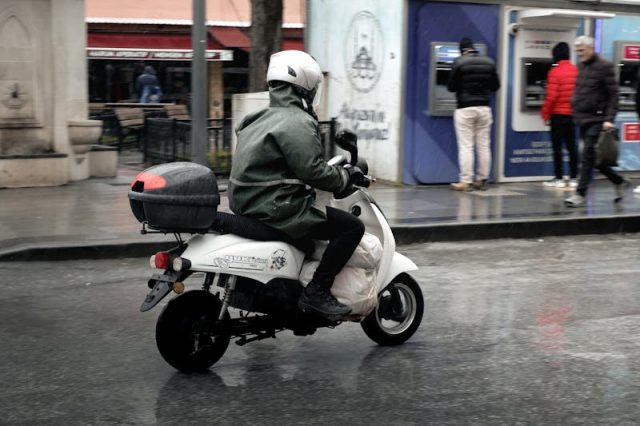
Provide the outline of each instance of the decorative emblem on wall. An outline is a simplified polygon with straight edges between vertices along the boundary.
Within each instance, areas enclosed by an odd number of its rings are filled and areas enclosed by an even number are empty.
[[[347,75],[350,82],[357,91],[366,93],[370,91],[374,88],[380,77],[384,61],[384,40],[382,30],[378,19],[370,11],[360,11],[353,18],[350,23],[345,42],[345,62]]]
[[[26,92],[22,90],[19,84],[16,81],[15,83],[11,83],[4,88],[2,95],[2,103],[8,108],[14,110],[23,109],[26,99]]]

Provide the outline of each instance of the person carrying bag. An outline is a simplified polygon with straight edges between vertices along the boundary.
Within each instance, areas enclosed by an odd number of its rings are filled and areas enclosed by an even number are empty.
[[[595,166],[614,186],[614,203],[620,202],[624,197],[626,189],[630,186],[630,181],[607,165],[596,166],[598,141],[601,137],[603,131],[615,130],[614,121],[618,110],[619,92],[615,69],[614,65],[595,52],[595,40],[588,36],[579,36],[574,43],[576,53],[580,62],[578,75],[572,100],[573,117],[575,122],[579,127],[584,144],[581,158],[580,175],[576,193],[565,200],[565,205],[572,208],[586,206],[588,189],[592,179],[592,171]]]
[[[596,146],[596,159],[595,164],[596,168],[609,167],[613,167],[617,166],[619,151],[619,139],[618,130],[615,128],[611,128],[607,129],[602,129],[599,136]]]

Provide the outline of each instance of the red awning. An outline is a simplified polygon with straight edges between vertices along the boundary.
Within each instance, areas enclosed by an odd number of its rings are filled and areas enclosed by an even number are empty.
[[[113,48],[136,49],[191,49],[191,34],[171,34],[137,33],[94,33],[88,32],[87,48]],[[207,49],[222,49],[225,47],[209,37]]]
[[[98,33],[88,32],[87,45],[88,50],[103,49],[133,49],[138,50],[157,49],[172,50],[191,50],[191,34],[135,33]],[[216,27],[207,29],[209,33],[207,50],[214,50],[236,48],[249,52],[251,48],[251,40],[245,31],[235,27]],[[302,38],[297,36],[289,38],[283,37],[282,44],[282,50],[304,50],[304,43]]]
[[[282,43],[282,50],[297,50],[304,51],[304,40],[299,38],[283,38]]]
[[[249,52],[251,45],[251,40],[245,32],[235,27],[216,27],[214,28],[209,28],[209,34],[223,47],[239,48]]]
[[[245,31],[235,27],[216,27],[212,28],[209,28],[209,32],[216,41],[223,46],[229,48],[238,48],[248,52],[251,50],[251,40],[248,34],[248,30]],[[301,37],[289,38],[283,37],[282,42],[282,50],[304,50],[304,41]]]

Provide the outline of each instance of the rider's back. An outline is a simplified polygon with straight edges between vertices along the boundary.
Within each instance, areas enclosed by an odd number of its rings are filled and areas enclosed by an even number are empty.
[[[246,116],[237,129],[238,142],[234,156],[229,187],[230,206],[234,213],[252,217],[286,233],[294,238],[301,238],[314,225],[326,220],[324,213],[311,207],[315,195],[304,184],[332,192],[342,187],[344,178],[338,169],[327,165],[322,156],[322,149],[316,120],[303,109],[302,101],[289,84],[270,88],[270,107]]]

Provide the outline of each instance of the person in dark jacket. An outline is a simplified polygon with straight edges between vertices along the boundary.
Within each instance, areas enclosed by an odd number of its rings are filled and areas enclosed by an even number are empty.
[[[562,147],[564,143],[569,154],[569,175],[570,179],[568,185],[573,188],[577,187],[578,157],[578,152],[575,140],[575,127],[573,120],[571,103],[578,71],[577,67],[570,62],[570,49],[568,43],[560,42],[553,47],[552,54],[555,66],[551,68],[548,74],[545,98],[541,111],[542,118],[546,124],[551,126],[551,133],[554,163],[554,178],[543,183],[546,186],[565,188],[568,184],[563,180]]]
[[[155,70],[152,66],[145,66],[143,73],[136,78],[136,86],[139,102],[141,103],[160,102],[161,92]]]
[[[491,166],[490,131],[493,120],[491,110],[489,106],[491,94],[499,89],[500,85],[494,61],[486,56],[480,55],[474,47],[472,40],[466,37],[461,40],[459,45],[461,56],[454,62],[448,83],[448,90],[456,93],[457,101],[457,108],[454,113],[454,122],[458,147],[458,156],[460,172],[459,181],[450,185],[451,190],[464,191],[469,191],[473,189],[486,190]],[[478,160],[477,173],[474,180],[474,150]]]
[[[575,194],[565,200],[565,204],[570,207],[579,207],[586,205],[586,196],[591,179],[596,157],[595,149],[601,130],[614,128],[613,122],[617,113],[618,103],[618,87],[613,64],[594,52],[594,38],[587,36],[580,36],[575,41],[575,50],[580,61],[579,72],[572,101],[574,120],[579,127],[584,144],[581,162],[579,182]],[[625,190],[630,186],[630,182],[618,174],[610,167],[602,167],[598,169],[615,185],[615,195],[614,202],[618,202],[623,199]]]
[[[335,277],[347,263],[364,235],[364,226],[361,220],[346,212],[328,206],[324,212],[314,206],[315,194],[311,187],[335,193],[343,191],[352,183],[363,186],[364,176],[358,167],[345,168],[330,165],[323,159],[317,119],[312,106],[319,103],[322,73],[318,64],[311,56],[302,51],[281,51],[271,56],[267,74],[270,102],[269,107],[247,115],[237,128],[237,145],[233,161],[228,189],[230,207],[234,213],[254,218],[283,232],[293,239],[312,238],[329,242],[314,276],[301,295],[298,305],[304,312],[314,312],[332,320],[342,319],[351,312],[351,308],[337,301],[330,292]]]

